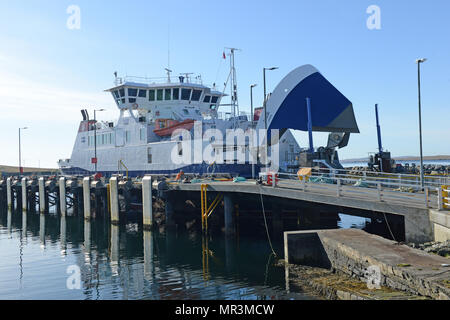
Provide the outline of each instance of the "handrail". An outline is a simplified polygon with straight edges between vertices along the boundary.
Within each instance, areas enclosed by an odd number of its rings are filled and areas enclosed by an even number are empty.
[[[128,180],[128,168],[124,163],[122,159],[121,158],[118,162],[118,169],[119,173],[122,165],[126,170],[126,176]]]

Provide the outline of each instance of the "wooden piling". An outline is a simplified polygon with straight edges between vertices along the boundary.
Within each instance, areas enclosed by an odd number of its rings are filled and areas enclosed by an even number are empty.
[[[27,210],[27,206],[28,202],[27,195],[27,178],[25,177],[21,179],[22,189],[22,209],[25,213]]]
[[[45,185],[45,179],[44,177],[40,177],[38,180],[39,198],[39,205],[40,213],[43,214],[46,212],[46,204]]]
[[[11,177],[7,178],[7,202],[8,210],[12,210],[12,198],[11,181]]]
[[[59,200],[61,216],[66,216],[67,211],[66,200],[66,181],[65,177],[61,177],[59,180],[59,196],[60,200]]]
[[[109,186],[110,192],[109,196],[110,200],[110,205],[111,223],[114,224],[118,224],[119,222],[119,209],[118,188],[118,178],[116,177],[111,177],[110,180],[110,188]]]
[[[143,227],[147,230],[151,228],[153,224],[153,220],[152,199],[152,177],[150,176],[144,176],[143,180],[142,181],[142,190],[143,212]]]
[[[90,177],[84,177],[83,180],[83,195],[84,213],[84,217],[86,220],[90,220],[91,216],[91,203],[90,184]]]
[[[228,235],[232,235],[235,233],[233,217],[233,207],[234,209],[233,201],[231,195],[225,193],[224,198],[224,218],[225,234]]]

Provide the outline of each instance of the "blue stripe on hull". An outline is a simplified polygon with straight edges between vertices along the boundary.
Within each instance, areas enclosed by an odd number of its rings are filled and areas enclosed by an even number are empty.
[[[182,169],[184,173],[199,174],[200,175],[208,173],[207,169],[209,165],[205,164],[195,164],[172,170],[132,170],[127,172],[130,177],[144,176],[146,174],[177,174]],[[252,174],[252,164],[217,164],[214,173],[225,173],[229,174],[233,176],[239,176],[247,178],[251,178]],[[73,167],[71,168],[62,168],[61,170],[63,174],[70,175],[90,175],[96,172],[87,170],[77,167]],[[117,174],[117,171],[97,171],[106,177],[110,177],[113,174]],[[260,170],[260,166],[255,164],[255,175],[257,175]],[[214,169],[210,168],[209,173]]]

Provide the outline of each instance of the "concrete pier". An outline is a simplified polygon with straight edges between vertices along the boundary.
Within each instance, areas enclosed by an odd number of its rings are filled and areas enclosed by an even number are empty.
[[[313,266],[317,266],[334,269],[372,284],[389,287],[393,289],[438,299],[450,300],[450,288],[447,283],[450,276],[450,271],[448,267],[448,259],[443,257],[412,248],[378,236],[370,234],[358,229],[341,229],[337,230],[315,230],[284,232],[285,262]],[[375,275],[372,270],[377,270]]]
[[[114,224],[118,224],[119,222],[119,210],[118,189],[118,178],[113,176],[110,180],[110,186],[109,190],[110,194],[109,196],[110,202],[110,211],[111,223]]]
[[[91,218],[91,208],[90,181],[90,177],[84,177],[83,180],[83,195],[84,213],[84,217],[86,220],[90,220]]]
[[[143,212],[143,225],[144,229],[148,229],[147,230],[151,228],[153,224],[153,220],[152,197],[152,177],[150,176],[145,176],[142,181],[142,190]]]
[[[66,181],[65,177],[61,177],[59,180],[59,196],[60,200],[59,200],[61,216],[66,216],[67,212],[66,199]]]
[[[6,182],[7,190],[7,205],[8,209],[12,209],[12,204],[13,206],[12,199],[12,195],[11,182],[11,178],[7,178],[7,184]]]
[[[21,179],[22,191],[22,209],[23,211],[27,211],[27,205],[28,201],[27,196],[27,178],[25,177]]]
[[[40,177],[38,180],[39,199],[39,205],[40,213],[43,214],[46,212],[46,205],[45,186],[45,179],[44,177]]]
[[[232,196],[229,194],[225,194],[224,197],[224,220],[225,234],[228,235],[232,235],[235,233],[234,222],[233,210],[234,208]]]

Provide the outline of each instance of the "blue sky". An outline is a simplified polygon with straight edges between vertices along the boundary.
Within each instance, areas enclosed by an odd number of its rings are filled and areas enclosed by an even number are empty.
[[[118,116],[113,101],[103,90],[112,86],[114,70],[121,75],[164,76],[170,41],[170,65],[174,73],[193,72],[201,74],[205,84],[223,83],[228,75],[227,62],[221,58],[224,47],[234,47],[242,49],[236,56],[237,77],[241,110],[249,109],[249,85],[255,82],[254,100],[260,103],[262,99],[262,67],[278,66],[279,70],[269,72],[267,82],[269,88],[273,88],[292,69],[304,64],[312,64],[352,102],[361,133],[351,137],[349,146],[340,152],[342,158],[363,157],[377,148],[374,108],[376,102],[380,105],[383,145],[395,155],[418,155],[417,69],[415,59],[425,57],[429,59],[422,67],[423,134],[425,155],[450,154],[450,130],[448,113],[450,101],[450,24],[448,20],[450,2],[445,0],[423,1],[348,0],[344,1],[248,1],[82,1],[4,1],[0,3],[0,121],[1,164],[17,165],[17,131],[20,126],[30,127],[23,134],[23,156],[26,166],[56,166],[57,158],[69,158],[81,115],[79,109],[101,107],[109,109],[101,117],[109,120]],[[381,8],[381,30],[369,30],[365,23],[370,15],[365,11],[372,4]],[[81,11],[81,29],[69,30],[65,24],[70,15],[66,12],[68,5],[78,5]],[[315,134],[316,144],[326,144],[326,134]],[[301,145],[307,146],[305,133],[296,133]]]

